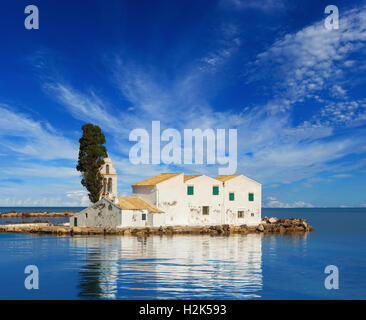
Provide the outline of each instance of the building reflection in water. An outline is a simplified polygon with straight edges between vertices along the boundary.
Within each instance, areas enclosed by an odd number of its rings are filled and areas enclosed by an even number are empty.
[[[262,234],[250,234],[248,235],[234,235],[227,237],[195,236],[181,236],[121,237],[117,236],[103,237],[70,237],[73,253],[78,260],[85,261],[79,273],[79,296],[83,298],[112,299],[247,299],[260,298],[260,293],[262,289]]]

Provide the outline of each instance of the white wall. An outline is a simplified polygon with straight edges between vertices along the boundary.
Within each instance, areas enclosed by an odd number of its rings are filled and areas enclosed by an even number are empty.
[[[95,204],[83,210],[70,218],[70,225],[72,228],[76,217],[78,227],[107,227],[107,226],[115,228],[120,227],[156,227],[165,226],[165,220],[166,214],[162,213],[156,213],[152,212],[147,209],[135,210],[123,210],[107,199],[103,198]],[[142,220],[142,214],[146,214],[146,220]]]
[[[122,222],[120,226],[121,227],[144,227],[148,226],[147,221],[148,223],[148,210],[144,209],[140,210],[122,210]],[[146,216],[146,220],[142,220],[142,215],[145,214]]]
[[[217,225],[223,223],[223,212],[222,207],[223,189],[222,182],[207,176],[204,175],[188,180],[184,183],[185,187],[184,194],[185,194],[188,217],[188,225]],[[194,195],[188,195],[187,190],[188,186],[193,186],[194,190]],[[213,186],[219,186],[219,195],[213,195]],[[209,215],[203,215],[203,207],[205,206],[209,207]]]
[[[156,185],[156,207],[166,213],[166,225],[188,225],[188,216],[186,213],[185,193],[185,189],[183,180],[184,174],[179,175],[171,178],[160,183]]]
[[[224,223],[238,225],[246,224],[251,226],[258,225],[261,221],[261,184],[244,176],[240,176],[227,180],[224,184],[220,181],[204,175],[188,180],[184,182],[184,174],[179,175],[164,181],[154,186],[133,186],[133,195],[139,197],[154,206],[166,213],[165,225],[215,225]],[[194,195],[188,195],[187,191],[188,186],[194,186]],[[219,186],[219,195],[213,195],[213,186]],[[209,206],[209,215],[203,215],[203,206]],[[235,201],[229,201],[229,193],[234,191],[235,197]],[[244,218],[238,218],[238,211],[244,211]],[[249,201],[249,193],[254,193],[254,201]]]
[[[104,227],[108,226],[115,227],[119,226],[121,223],[121,210],[120,208],[104,198],[98,202],[83,210],[70,218],[70,226],[74,226],[75,219],[77,219],[77,226],[80,227],[90,227],[88,226]]]
[[[150,211],[146,209],[141,209],[143,210],[122,210],[122,222],[120,226],[121,227],[156,227],[165,226],[165,216],[167,216],[163,213],[155,213]],[[142,215],[145,214],[146,216],[146,220],[142,220]]]
[[[167,214],[165,213],[150,213],[149,217],[151,217],[151,225],[149,226],[156,227],[165,226],[166,224],[166,218]]]
[[[156,206],[157,199],[156,190],[156,186],[132,186],[132,190],[133,196],[138,197],[141,199],[154,206]]]
[[[239,176],[228,180],[224,184],[224,203],[225,211],[226,223],[231,224],[239,225],[243,224],[252,225],[258,225],[261,221],[261,185],[257,182],[246,177],[242,176]],[[230,202],[229,197],[229,193],[234,192],[235,196],[235,200]],[[238,211],[244,211],[244,218],[239,220],[238,216]],[[249,201],[249,193],[254,193],[254,201]]]

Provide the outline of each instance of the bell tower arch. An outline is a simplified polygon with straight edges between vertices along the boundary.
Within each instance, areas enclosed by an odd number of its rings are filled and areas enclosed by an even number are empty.
[[[113,201],[118,198],[117,187],[117,173],[110,158],[104,158],[104,165],[102,166],[100,171],[103,178],[102,183],[103,181],[103,186],[101,196],[101,198],[105,197],[106,198]]]

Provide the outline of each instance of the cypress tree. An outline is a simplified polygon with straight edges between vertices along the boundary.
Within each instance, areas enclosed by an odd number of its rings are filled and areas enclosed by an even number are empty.
[[[89,192],[88,197],[93,204],[99,200],[103,185],[102,182],[102,177],[100,171],[101,166],[104,164],[104,158],[108,157],[106,148],[104,145],[106,141],[105,137],[99,126],[90,123],[82,125],[83,134],[79,141],[80,145],[78,163],[76,169],[81,172],[82,179],[81,183]]]

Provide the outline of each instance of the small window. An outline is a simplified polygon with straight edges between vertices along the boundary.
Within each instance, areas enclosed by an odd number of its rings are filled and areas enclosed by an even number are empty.
[[[106,174],[109,174],[109,165],[107,163],[106,168]]]
[[[112,178],[109,178],[108,181],[108,188],[107,190],[110,194],[112,191]]]
[[[203,206],[202,209],[202,214],[205,215],[209,215],[209,206]]]
[[[85,213],[85,217],[88,218],[88,213]]]
[[[194,193],[194,187],[192,186],[188,186],[187,189],[187,195],[193,195]]]
[[[249,193],[249,201],[254,201],[254,193]]]
[[[238,218],[244,218],[244,211],[238,211]]]
[[[235,196],[234,193],[229,193],[229,201],[234,201],[235,200]]]
[[[251,216],[254,217],[254,213],[251,213]]]
[[[74,226],[77,227],[77,218],[75,216],[74,221]]]
[[[142,214],[142,221],[145,221],[146,219],[146,214]]]
[[[213,186],[213,195],[219,195],[219,186]]]

